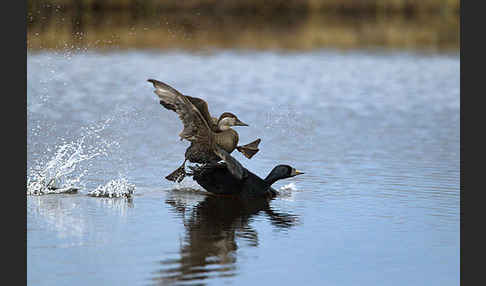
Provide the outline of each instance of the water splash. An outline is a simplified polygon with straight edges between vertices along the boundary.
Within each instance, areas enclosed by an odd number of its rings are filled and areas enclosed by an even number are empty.
[[[89,180],[82,180],[88,173],[93,174],[97,177],[106,177],[113,168],[112,164],[117,164],[115,168],[121,173],[127,173],[131,163],[120,148],[120,142],[125,140],[123,132],[115,132],[126,128],[126,124],[134,124],[142,122],[145,118],[139,115],[143,112],[135,108],[117,107],[106,118],[78,129],[80,133],[79,138],[68,143],[64,138],[58,138],[62,141],[56,144],[55,149],[47,145],[40,149],[44,151],[34,153],[37,159],[29,169],[27,181],[27,195],[39,195],[59,193],[72,193],[81,189],[90,189],[95,187],[91,185],[87,188]],[[40,123],[32,128],[34,136],[44,136],[51,128],[43,128]],[[56,152],[52,155],[46,155],[52,149]]]
[[[72,142],[58,146],[58,147],[53,157],[44,165],[38,163],[37,165],[31,168],[30,177],[27,178],[27,195],[39,195],[53,193],[71,192],[75,189],[76,184],[80,183],[82,177],[87,173],[86,168],[76,175],[72,176],[81,162],[89,160],[97,156],[105,154],[103,151],[87,152],[84,148],[84,136],[76,142]]]
[[[292,182],[290,183],[285,185],[280,188],[280,191],[296,191],[297,189],[296,185],[294,185],[296,184]]]
[[[285,185],[281,187],[280,188],[278,191],[279,194],[278,195],[279,197],[286,200],[293,201],[295,196],[296,191],[298,191],[298,189],[295,184],[296,183],[291,182],[291,183]]]
[[[109,119],[94,126],[85,129],[82,136],[77,140],[66,143],[65,142],[58,145],[54,154],[45,164],[40,158],[28,172],[27,185],[27,195],[37,195],[67,193],[77,192],[80,188],[84,187],[84,182],[80,181],[88,172],[88,168],[83,168],[82,163],[89,161],[96,157],[103,156],[108,156],[108,150],[114,146],[118,146],[118,142],[105,139],[100,140],[100,133],[107,127],[111,120]],[[94,138],[98,139],[98,144],[85,144],[85,141]]]
[[[51,187],[47,187],[41,182],[33,181],[35,182],[29,182],[28,184],[27,191],[27,195],[36,196],[38,196],[48,194],[74,194],[78,192],[78,188],[76,187],[67,187],[59,188]]]
[[[171,187],[174,190],[200,190],[200,187],[198,183],[188,176],[187,175],[184,181],[178,182],[173,183]]]
[[[135,191],[135,185],[128,182],[128,180],[124,178],[118,178],[120,179],[115,179],[108,182],[107,184],[98,186],[95,190],[88,192],[88,195],[94,197],[99,197],[118,198],[122,197],[131,198]]]

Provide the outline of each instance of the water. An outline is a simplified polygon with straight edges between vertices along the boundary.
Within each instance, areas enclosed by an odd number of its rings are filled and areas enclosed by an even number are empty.
[[[158,285],[173,284],[243,285],[251,283],[295,285],[304,279],[309,285],[459,285],[459,106],[459,56],[454,54],[420,54],[396,52],[320,51],[303,53],[243,52],[186,53],[146,51],[97,53],[82,51],[30,52],[27,59],[28,180],[42,175],[47,179],[57,176],[58,187],[76,185],[80,190],[74,194],[27,195],[27,278],[30,285]],[[183,129],[177,115],[159,105],[148,78],[165,81],[183,93],[206,99],[214,117],[225,111],[233,112],[251,127],[237,127],[242,145],[261,137],[260,152],[249,161],[238,152],[232,153],[243,165],[263,177],[277,164],[290,164],[306,174],[277,182],[274,187],[282,192],[273,201],[242,202],[208,196],[190,177],[177,185],[162,178],[181,165],[188,142],[180,142],[177,135]],[[122,196],[90,197],[93,191],[110,188]],[[60,149],[68,150],[65,157],[56,157]]]

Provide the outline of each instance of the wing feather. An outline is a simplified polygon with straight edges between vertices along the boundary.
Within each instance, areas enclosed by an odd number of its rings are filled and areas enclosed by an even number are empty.
[[[236,179],[241,180],[247,176],[245,169],[239,162],[226,151],[222,148],[217,145],[215,145],[215,152],[220,158],[226,162],[226,166],[229,171]]]
[[[178,115],[184,126],[183,130],[179,135],[181,139],[185,139],[192,142],[196,142],[202,140],[206,140],[211,144],[211,129],[203,114],[199,110],[188,98],[175,89],[164,83],[153,79],[147,80],[153,84],[155,88],[154,92],[159,97],[161,105],[170,110],[175,111]],[[206,109],[207,111],[207,104]]]
[[[186,95],[184,96],[197,108],[208,124],[212,130],[213,131],[217,131],[218,127],[217,128],[217,123],[218,119],[214,118],[210,115],[207,103],[203,100],[202,99]]]

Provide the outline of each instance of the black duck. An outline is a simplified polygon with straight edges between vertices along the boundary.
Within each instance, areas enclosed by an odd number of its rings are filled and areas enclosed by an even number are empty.
[[[206,190],[214,194],[225,195],[239,195],[245,197],[273,197],[278,193],[270,186],[278,180],[296,176],[304,173],[286,165],[276,165],[264,180],[242,166],[239,162],[223,149],[216,147],[216,152],[225,162],[215,164],[211,164],[195,167],[191,167],[193,179]]]

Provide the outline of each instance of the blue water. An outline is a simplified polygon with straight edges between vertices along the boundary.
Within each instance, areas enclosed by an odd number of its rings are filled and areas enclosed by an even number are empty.
[[[247,52],[220,51],[209,54],[175,52],[139,51],[98,53],[85,51],[27,53],[28,168],[45,165],[60,146],[83,139],[83,151],[104,150],[104,154],[79,163],[70,177],[85,172],[79,181],[80,192],[74,195],[60,194],[27,197],[27,278],[29,285],[137,285],[194,284],[223,285],[269,284],[294,285],[303,281],[310,285],[459,285],[459,219],[459,106],[459,56],[454,54],[421,54],[394,52],[326,51],[301,53]],[[249,161],[238,152],[232,153],[244,166],[263,177],[277,164],[289,164],[306,174],[277,182],[274,187],[282,193],[267,204],[260,201],[246,203],[208,196],[190,177],[177,185],[163,178],[180,165],[189,144],[178,140],[182,125],[176,114],[159,106],[148,77],[164,81],[183,93],[205,99],[213,117],[229,110],[250,127],[237,127],[242,145],[261,137],[260,152]],[[137,187],[133,198],[94,198],[85,194],[116,178],[124,178]]]

